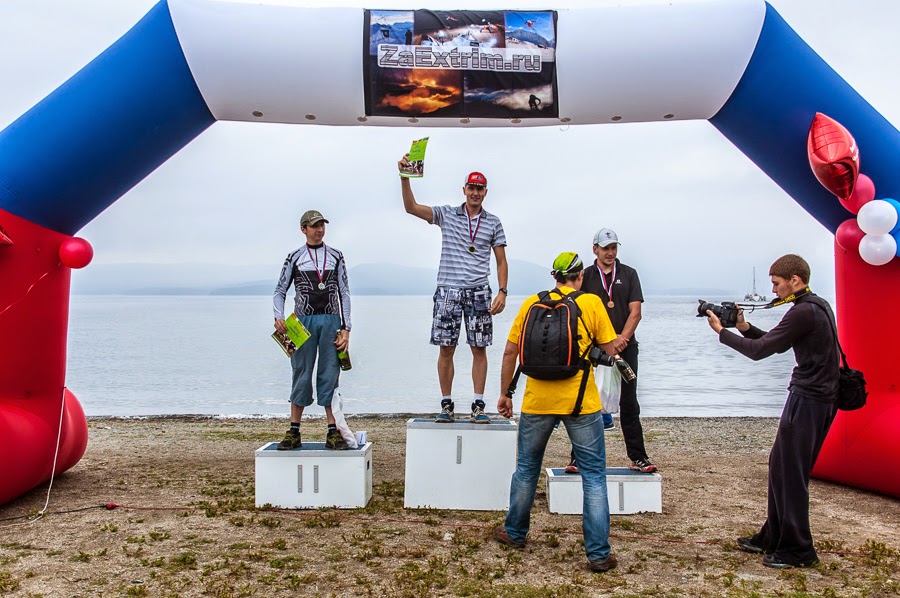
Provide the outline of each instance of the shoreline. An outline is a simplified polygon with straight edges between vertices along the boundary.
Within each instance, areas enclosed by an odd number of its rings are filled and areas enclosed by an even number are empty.
[[[774,594],[840,596],[900,595],[900,533],[898,500],[813,479],[811,485],[811,525],[821,565],[805,570],[773,571],[762,566],[759,557],[738,551],[733,538],[753,532],[765,517],[766,461],[777,424],[775,417],[642,418],[647,449],[662,474],[663,513],[612,516],[610,541],[620,563],[617,569],[601,575],[588,572],[580,535],[580,516],[549,514],[544,473],[538,487],[528,545],[521,551],[504,548],[490,539],[491,528],[503,521],[502,511],[459,511],[403,508],[406,414],[389,417],[353,417],[349,426],[366,431],[373,444],[373,498],[363,509],[266,510],[254,508],[254,450],[284,434],[283,421],[179,415],[149,418],[89,418],[89,448],[80,463],[54,481],[46,517],[15,528],[45,504],[47,483],[0,508],[0,594],[62,596],[204,596],[391,595],[544,596],[621,595],[757,596]],[[564,433],[553,433],[543,467],[559,467],[568,460],[568,444]],[[606,433],[609,468],[626,462],[621,432]],[[301,426],[304,441],[322,441],[326,426],[312,418]]]

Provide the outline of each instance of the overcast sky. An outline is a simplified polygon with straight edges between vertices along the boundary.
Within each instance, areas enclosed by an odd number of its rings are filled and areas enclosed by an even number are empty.
[[[832,236],[705,121],[636,124],[533,128],[521,130],[334,127],[221,122],[214,125],[80,232],[95,246],[95,265],[134,262],[198,262],[243,265],[271,264],[276,273],[286,253],[300,244],[297,220],[305,209],[318,208],[332,221],[325,240],[344,251],[350,264],[388,262],[435,267],[440,249],[439,230],[403,213],[395,162],[412,140],[429,134],[426,178],[413,183],[420,202],[430,204],[457,203],[465,173],[482,170],[491,183],[486,208],[502,217],[509,242],[508,257],[548,265],[559,251],[573,250],[589,255],[592,235],[600,227],[612,227],[621,237],[620,259],[638,268],[645,285],[656,288],[709,286],[730,289],[748,288],[753,265],[759,272],[760,286],[768,290],[765,274],[772,259],[791,251],[805,256],[813,267],[813,287],[831,295],[834,286]],[[121,36],[155,4],[155,0],[1,0],[0,5],[0,128],[6,127]],[[772,0],[773,5],[793,28],[891,123],[900,124],[900,81],[896,66],[900,50],[900,1],[882,0]],[[452,8],[504,8],[498,2],[454,2]],[[410,3],[394,2],[376,8],[404,8]],[[429,8],[447,8],[446,3],[424,3]],[[569,1],[566,8],[590,4]]]

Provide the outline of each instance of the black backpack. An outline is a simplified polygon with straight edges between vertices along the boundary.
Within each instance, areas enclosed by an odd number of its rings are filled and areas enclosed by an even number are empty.
[[[520,373],[541,380],[562,380],[582,373],[582,380],[573,415],[577,416],[580,412],[591,363],[586,359],[590,344],[583,354],[579,352],[578,322],[581,317],[581,311],[574,299],[583,294],[580,290],[565,295],[554,289],[538,293],[538,301],[528,308],[519,338],[519,364],[506,395],[511,397],[516,388]],[[559,295],[559,299],[551,298],[550,293]]]

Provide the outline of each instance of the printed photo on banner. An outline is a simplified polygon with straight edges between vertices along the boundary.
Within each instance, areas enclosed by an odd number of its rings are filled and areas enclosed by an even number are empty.
[[[483,118],[558,118],[558,108],[555,63],[556,33],[556,11],[453,11],[367,10],[365,19],[369,42],[364,62],[366,112],[368,116]]]

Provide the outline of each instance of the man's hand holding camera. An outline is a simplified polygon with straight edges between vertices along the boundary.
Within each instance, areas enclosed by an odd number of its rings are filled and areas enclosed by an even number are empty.
[[[725,328],[717,315],[711,310],[706,310],[706,314],[708,317],[708,322],[711,328],[718,334]],[[743,314],[743,309],[738,308],[735,327],[742,333],[747,331],[750,326],[746,321]]]

